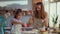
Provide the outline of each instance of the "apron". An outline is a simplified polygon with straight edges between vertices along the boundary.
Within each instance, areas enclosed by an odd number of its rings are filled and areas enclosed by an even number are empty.
[[[22,31],[22,25],[20,24],[13,24],[11,30],[11,34],[23,34],[21,33]],[[21,22],[20,20],[14,19],[13,18],[14,21]]]
[[[22,28],[21,24],[14,24],[12,27],[11,33],[14,34],[21,34],[22,29],[20,28]]]
[[[34,29],[35,29],[39,30],[39,33],[41,34],[40,30],[44,30],[45,30],[44,21],[45,20],[34,18],[34,27],[33,25]]]

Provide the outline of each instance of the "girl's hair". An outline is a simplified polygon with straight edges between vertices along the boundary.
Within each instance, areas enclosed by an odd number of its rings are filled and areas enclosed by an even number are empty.
[[[34,13],[36,19],[37,18],[44,19],[47,15],[47,14],[44,9],[43,3],[42,2],[39,2],[35,4],[37,5],[41,5],[41,9],[39,14],[36,7]],[[40,17],[39,18],[39,16],[40,16]]]
[[[10,11],[6,10],[5,9],[6,13],[7,13]]]
[[[17,18],[17,15],[20,13],[22,13],[22,10],[21,9],[17,9],[17,12],[16,10],[14,18]]]

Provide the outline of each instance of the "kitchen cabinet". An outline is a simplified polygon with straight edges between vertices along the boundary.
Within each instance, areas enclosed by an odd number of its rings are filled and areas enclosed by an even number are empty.
[[[33,0],[33,3],[42,2],[42,0]]]

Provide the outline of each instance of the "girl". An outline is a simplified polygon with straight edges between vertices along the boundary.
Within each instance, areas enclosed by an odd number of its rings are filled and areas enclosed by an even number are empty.
[[[11,29],[12,34],[21,34],[21,28],[23,24],[20,19],[22,16],[22,10],[20,9],[18,9],[15,14],[14,18],[12,19],[12,23],[13,27],[12,25],[12,31]]]

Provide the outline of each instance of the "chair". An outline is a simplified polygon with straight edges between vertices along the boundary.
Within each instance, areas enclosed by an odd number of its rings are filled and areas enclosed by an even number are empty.
[[[0,34],[4,34],[4,32],[5,20],[6,20],[4,16],[0,16]]]

